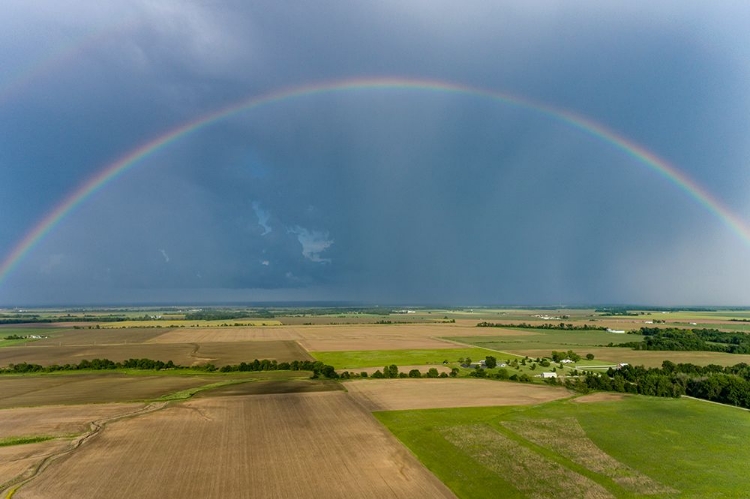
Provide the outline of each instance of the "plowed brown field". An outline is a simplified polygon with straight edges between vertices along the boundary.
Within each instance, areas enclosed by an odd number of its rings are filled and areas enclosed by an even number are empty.
[[[82,433],[88,430],[90,422],[102,419],[108,419],[116,416],[131,413],[145,406],[139,403],[127,404],[114,404],[97,404],[27,407],[0,410],[0,439],[23,436],[62,436]]]
[[[366,408],[371,411],[464,407],[524,405],[536,404],[571,396],[570,392],[562,388],[520,383],[473,379],[370,379],[346,382],[345,386],[350,394]]]
[[[40,376],[4,377],[0,378],[0,409],[15,407],[67,404],[122,402],[157,398],[164,395],[178,391],[210,384],[225,379],[208,376],[130,376],[113,373],[58,376]]]
[[[116,498],[256,497],[273,498],[308,497],[363,498],[402,497],[454,497],[452,493],[432,475],[383,427],[344,392],[321,392],[311,393],[205,398],[190,401],[150,414],[112,424],[68,457],[54,463],[38,477],[18,490],[13,498],[19,499],[82,496]]]

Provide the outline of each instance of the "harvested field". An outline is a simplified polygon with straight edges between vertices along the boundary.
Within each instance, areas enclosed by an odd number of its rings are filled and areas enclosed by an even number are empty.
[[[169,330],[152,328],[146,329],[112,330],[102,329],[65,329],[50,329],[41,333],[48,336],[48,338],[38,340],[34,342],[34,346],[81,346],[104,345],[115,345],[141,343],[158,336]]]
[[[114,373],[32,376],[9,376],[0,378],[0,409],[16,407],[67,404],[81,404],[137,401],[155,398],[178,391],[201,386],[232,378],[210,376],[131,376]],[[237,379],[247,377],[238,374]]]
[[[177,364],[187,366],[208,363],[212,363],[218,366],[243,362],[249,362],[255,359],[274,359],[278,361],[313,360],[295,341],[255,341],[253,342],[192,344],[188,343],[176,344],[130,344],[79,346],[55,346],[31,345],[0,348],[0,366],[25,362],[43,365],[77,363],[84,359],[105,358],[115,361],[122,361],[132,358],[147,358],[164,361],[171,360]]]
[[[214,359],[210,361],[216,365],[235,364],[242,362],[250,362],[256,359],[272,359],[280,362],[298,360],[314,360],[312,356],[295,341],[253,341],[255,342],[231,343],[214,343],[210,342],[199,344],[199,350],[194,354],[200,357]]]
[[[93,496],[114,498],[255,497],[283,498],[298,497],[380,498],[385,497],[454,497],[450,491],[432,475],[383,427],[343,392],[205,398],[193,400],[136,418],[111,424],[94,439],[86,443],[67,459],[54,463],[41,475],[18,490],[14,499],[73,497],[86,490]]]
[[[618,461],[603,451],[590,440],[583,429],[575,418],[565,418],[561,419],[536,419],[502,422],[503,426],[508,429],[539,446],[547,448],[596,473],[606,476],[622,487],[633,493],[640,495],[656,495],[675,494],[676,490],[666,487],[634,469]]]
[[[421,409],[437,408],[524,405],[537,404],[570,396],[570,392],[562,388],[528,384],[474,379],[369,379],[346,382],[345,387],[354,398],[370,411]]]
[[[152,343],[187,343],[191,342],[206,343],[214,341],[221,342],[271,340],[295,340],[308,351],[386,350],[403,349],[425,349],[456,348],[456,344],[439,338],[443,336],[479,336],[486,334],[497,336],[496,328],[479,328],[456,324],[395,324],[389,325],[363,324],[361,325],[326,325],[256,327],[208,328],[186,328],[174,329],[148,341]]]
[[[12,437],[40,435],[51,436],[64,436],[83,433],[88,430],[90,422],[131,413],[143,407],[142,403],[120,404],[94,404],[30,407],[15,408],[0,410],[0,439]]]
[[[563,466],[523,446],[486,425],[471,425],[444,428],[441,433],[450,442],[487,468],[500,476],[528,497],[543,499],[552,495],[564,497],[580,497],[590,499],[601,499],[615,497],[603,487],[590,479]]]
[[[39,463],[47,457],[57,453],[71,445],[70,440],[59,439],[61,440],[50,440],[38,443],[0,447],[0,491],[6,488],[6,484],[19,476],[29,472],[35,468]]]

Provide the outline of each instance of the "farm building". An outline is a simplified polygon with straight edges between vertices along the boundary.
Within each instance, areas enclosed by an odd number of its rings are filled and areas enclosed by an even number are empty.
[[[544,372],[540,374],[543,379],[556,378],[557,378],[557,373],[555,372]]]

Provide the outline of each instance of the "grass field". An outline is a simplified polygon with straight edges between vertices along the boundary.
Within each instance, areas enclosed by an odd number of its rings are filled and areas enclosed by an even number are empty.
[[[584,353],[585,348],[604,346],[610,343],[616,344],[641,340],[642,336],[638,335],[610,333],[605,331],[592,330],[586,331],[577,331],[534,329],[478,328],[500,331],[502,335],[492,336],[460,337],[453,337],[448,339],[491,349],[509,351],[513,352],[532,349],[565,350],[571,349],[579,353]]]
[[[425,350],[421,349],[415,350],[392,350],[310,352],[314,358],[339,369],[350,369],[391,365],[440,365],[446,360],[451,363],[456,363],[459,358],[469,357],[473,360],[480,360],[489,355],[498,356],[498,353],[482,348],[473,348],[458,348]]]
[[[253,497],[336,497],[379,498],[453,497],[449,490],[433,476],[383,427],[344,393],[331,392],[201,398],[176,405],[136,418],[111,424],[96,438],[78,449],[73,457],[53,463],[43,474],[18,490],[13,499],[49,497],[75,497],[88,490],[93,496],[115,498]]]
[[[750,412],[689,399],[661,399],[638,396],[608,397],[586,404],[568,400],[533,406],[381,412],[375,415],[461,498],[485,498],[487,490],[502,491],[502,497],[548,497],[551,490],[559,496],[630,497],[654,496],[661,497],[743,497],[750,488],[750,476],[747,472],[750,449],[745,443],[750,436]]]

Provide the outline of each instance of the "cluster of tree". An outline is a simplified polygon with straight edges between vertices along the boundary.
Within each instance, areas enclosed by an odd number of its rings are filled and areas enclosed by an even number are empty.
[[[431,368],[424,374],[418,369],[413,369],[408,372],[399,371],[398,366],[392,364],[383,368],[385,369],[376,371],[372,374],[372,378],[439,378],[456,377],[459,372],[459,368],[453,368],[449,374],[445,372],[440,372],[435,368]],[[364,371],[360,376],[363,377],[368,377]]]
[[[250,363],[243,362],[239,364],[222,366],[219,370],[221,372],[254,372],[280,370],[305,371],[311,371],[314,373],[319,373],[328,378],[336,378],[333,366],[327,365],[320,361],[311,361],[307,360],[286,362],[278,362],[274,360],[265,359],[261,360],[256,359]]]
[[[724,332],[714,329],[688,329],[643,327],[630,333],[644,335],[644,340],[637,342],[628,342],[610,346],[631,348],[638,350],[686,351],[713,351],[742,354],[750,353],[750,336],[746,334]]]
[[[506,380],[522,382],[532,382],[532,378],[526,373],[512,374],[505,368],[501,368],[494,372],[489,372],[482,368],[478,368],[470,372],[470,376],[480,378],[487,378],[501,380]]]
[[[661,368],[646,368],[642,366],[623,366],[619,369],[609,369],[606,374],[589,373],[574,380],[567,377],[565,384],[570,388],[583,392],[591,390],[613,391],[665,397],[677,397],[685,395],[721,403],[750,408],[750,365],[743,363],[728,367],[714,365],[702,366],[686,363],[675,364],[669,361],[664,361]]]
[[[17,340],[24,339],[27,337],[14,334],[12,334],[7,336],[3,339],[8,340]]]
[[[540,324],[536,324],[521,323],[517,324],[507,323],[509,324],[486,322],[487,321],[478,323],[476,327],[497,327],[510,328],[533,329],[565,330],[605,330],[608,328],[601,326],[594,326],[585,324],[583,325],[576,325],[569,323],[564,323],[554,324],[548,323]]]
[[[253,310],[241,310],[237,311],[223,310],[202,310],[185,314],[185,320],[228,320],[244,318],[255,318],[266,319],[275,318],[274,314],[265,309]]]
[[[0,374],[46,373],[61,371],[134,369],[141,370],[161,370],[165,369],[196,370],[208,372],[254,372],[280,370],[305,371],[313,371],[313,378],[338,378],[335,368],[322,362],[305,360],[288,362],[279,362],[267,359],[257,360],[248,363],[244,362],[234,365],[228,365],[218,368],[212,364],[204,364],[196,366],[184,366],[175,364],[170,360],[166,362],[144,358],[140,359],[129,359],[122,362],[117,362],[107,359],[82,360],[77,364],[52,365],[46,366],[27,363],[11,364],[5,368],[0,368]]]
[[[306,308],[286,309],[284,315],[307,316],[335,315],[348,314],[384,315],[389,315],[394,311],[390,308],[376,307],[322,307],[318,308]]]
[[[38,323],[76,322],[120,322],[128,320],[128,318],[123,316],[69,316],[41,317],[37,315],[25,315],[21,317],[14,317],[10,318],[6,317],[0,317],[0,324],[15,324]]]
[[[571,350],[569,350],[566,352],[551,351],[551,357],[552,361],[557,362],[568,359],[574,362],[579,362],[582,357],[578,354]],[[592,354],[587,354],[587,360],[589,355],[591,355],[591,360],[594,358]]]
[[[607,307],[603,308],[599,308],[595,309],[595,313],[597,313],[603,316],[633,316],[644,315],[644,312],[639,313],[635,312],[632,312],[625,308],[619,307]]]

